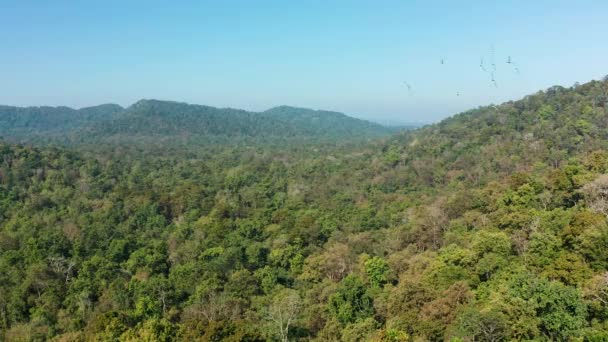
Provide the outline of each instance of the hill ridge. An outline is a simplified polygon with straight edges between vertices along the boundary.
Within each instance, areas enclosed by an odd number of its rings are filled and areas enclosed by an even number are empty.
[[[107,104],[76,109],[68,107],[0,107],[0,132],[5,137],[18,137],[20,141],[47,136],[69,136],[69,140],[78,144],[86,142],[121,141],[135,142],[138,137],[159,137],[165,139],[172,137],[189,137],[190,141],[217,140],[227,142],[236,138],[242,138],[264,140],[273,139],[356,139],[378,137],[392,133],[391,129],[375,123],[351,117],[343,113],[294,107],[284,105],[260,112],[231,108],[222,108],[176,101],[152,99],[141,99],[126,108],[112,104]]]

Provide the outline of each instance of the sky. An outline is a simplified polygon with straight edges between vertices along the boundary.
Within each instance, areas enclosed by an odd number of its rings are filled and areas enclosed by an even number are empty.
[[[81,107],[114,102],[127,107],[143,97],[260,111],[279,105],[286,105],[340,111],[353,116],[381,122],[400,123],[429,123],[471,108],[516,99],[554,85],[569,86],[605,76],[608,72],[608,1],[604,0],[414,1],[305,0],[301,1],[228,0],[206,1],[61,1],[0,1],[0,104],[23,106],[58,105]],[[492,59],[495,65],[496,87],[491,82]],[[482,57],[487,73],[480,68]]]

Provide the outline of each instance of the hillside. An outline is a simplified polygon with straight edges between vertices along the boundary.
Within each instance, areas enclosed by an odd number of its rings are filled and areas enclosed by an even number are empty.
[[[344,137],[363,135],[378,136],[386,134],[387,129],[377,124],[362,120],[349,117],[342,113],[285,106],[280,106],[268,110],[261,113],[262,116],[275,120],[288,123],[294,127],[302,127],[302,134],[311,134],[315,133],[330,136],[346,136]]]
[[[387,135],[392,131],[380,125],[349,117],[340,113],[320,111],[288,107],[278,107],[262,113],[226,108],[219,108],[175,102],[152,100],[141,100],[127,108],[123,109],[115,105],[105,105],[77,110],[66,107],[32,107],[28,108],[0,107],[0,122],[5,124],[0,127],[0,134],[8,138],[17,138],[23,141],[45,137],[68,141],[72,144],[88,144],[132,142],[148,143],[158,141],[168,144],[177,141],[186,141],[192,144],[212,142],[233,143],[243,140],[270,141],[290,139],[308,140],[349,139],[362,139]]]
[[[134,137],[163,137],[220,138],[237,139],[241,138],[278,139],[316,138],[320,139],[339,138],[343,139],[375,137],[388,134],[390,130],[380,125],[352,118],[340,113],[317,111],[288,107],[280,107],[259,113],[227,108],[219,108],[166,101],[142,100],[128,108],[116,119],[93,126],[90,130],[93,136],[115,138],[123,136]]]
[[[531,172],[542,164],[558,167],[571,156],[608,148],[608,80],[591,82],[570,88],[556,86],[516,101],[474,109],[451,117],[437,124],[396,136],[385,147],[385,156],[398,168],[408,168],[402,174],[417,175],[416,179],[409,178],[408,183],[446,184],[453,180],[479,185],[481,181],[499,180],[506,175],[516,172]]]
[[[67,134],[73,131],[90,125],[97,122],[111,119],[115,115],[124,109],[116,104],[105,104],[97,106],[78,109],[74,109],[67,107],[51,107],[47,106],[39,107],[24,107],[0,106],[0,136],[9,137],[23,137],[43,135],[56,135]]]
[[[225,145],[206,149],[204,155],[162,149],[155,154],[111,149],[97,152],[0,144],[0,294],[0,339],[76,341],[94,340],[217,341],[603,341],[608,339],[608,102],[608,83],[605,79],[570,88],[554,87],[517,101],[474,109],[421,129],[357,146],[324,147],[320,153]],[[214,133],[223,129],[199,119],[203,111],[211,119],[216,109],[196,106],[164,111],[173,104],[145,102],[127,110],[134,117],[148,117],[158,124],[144,129],[155,134],[190,134],[184,123],[196,123]],[[144,120],[123,121],[115,134],[122,134]],[[300,120],[316,125],[316,112],[301,110]],[[292,109],[279,108],[258,115],[281,116]],[[248,112],[235,111],[232,115],[250,121]]]

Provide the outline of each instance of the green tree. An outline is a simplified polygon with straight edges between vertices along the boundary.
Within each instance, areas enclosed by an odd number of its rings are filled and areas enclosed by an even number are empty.
[[[379,257],[375,256],[368,259],[364,262],[365,270],[370,283],[374,287],[381,287],[385,285],[388,281],[389,267],[387,262],[383,259]]]
[[[369,317],[374,314],[373,304],[373,300],[368,293],[362,281],[357,276],[349,275],[341,281],[340,285],[336,291],[329,299],[329,309],[337,320],[344,325],[350,323]]]

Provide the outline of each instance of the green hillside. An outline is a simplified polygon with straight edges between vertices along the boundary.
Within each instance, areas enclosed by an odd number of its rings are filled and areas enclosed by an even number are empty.
[[[218,145],[200,149],[199,154],[160,145],[130,150],[116,147],[109,139],[103,149],[32,147],[3,143],[0,147],[0,340],[108,341],[605,341],[608,335],[608,81],[595,81],[569,88],[554,87],[513,102],[478,108],[423,128],[359,145],[305,147],[287,144],[283,147]],[[322,132],[327,122],[348,120],[338,114],[280,107],[259,114],[146,100],[88,132],[116,136],[135,134],[170,136],[194,134],[204,127],[207,134],[253,135],[278,129],[297,136],[307,131],[289,131],[290,127],[311,127]],[[240,119],[234,122],[224,120],[226,115]]]
[[[0,106],[0,136],[11,137],[23,137],[43,135],[52,135],[65,134],[77,129],[90,125],[96,122],[110,119],[116,114],[124,109],[116,104],[105,104],[97,106],[84,108],[78,110],[67,107],[51,107],[47,106],[39,107],[24,107]]]
[[[104,105],[77,110],[66,107],[0,107],[0,135],[10,139],[26,142],[58,142],[72,145],[114,143],[140,143],[146,145],[151,143],[205,145],[210,142],[230,143],[249,142],[285,142],[285,139],[316,142],[324,140],[351,139],[364,140],[368,138],[386,135],[394,131],[380,125],[349,117],[340,113],[285,107],[279,107],[260,113],[228,108],[219,108],[168,101],[150,100],[142,100],[129,107],[124,109],[116,105]]]

